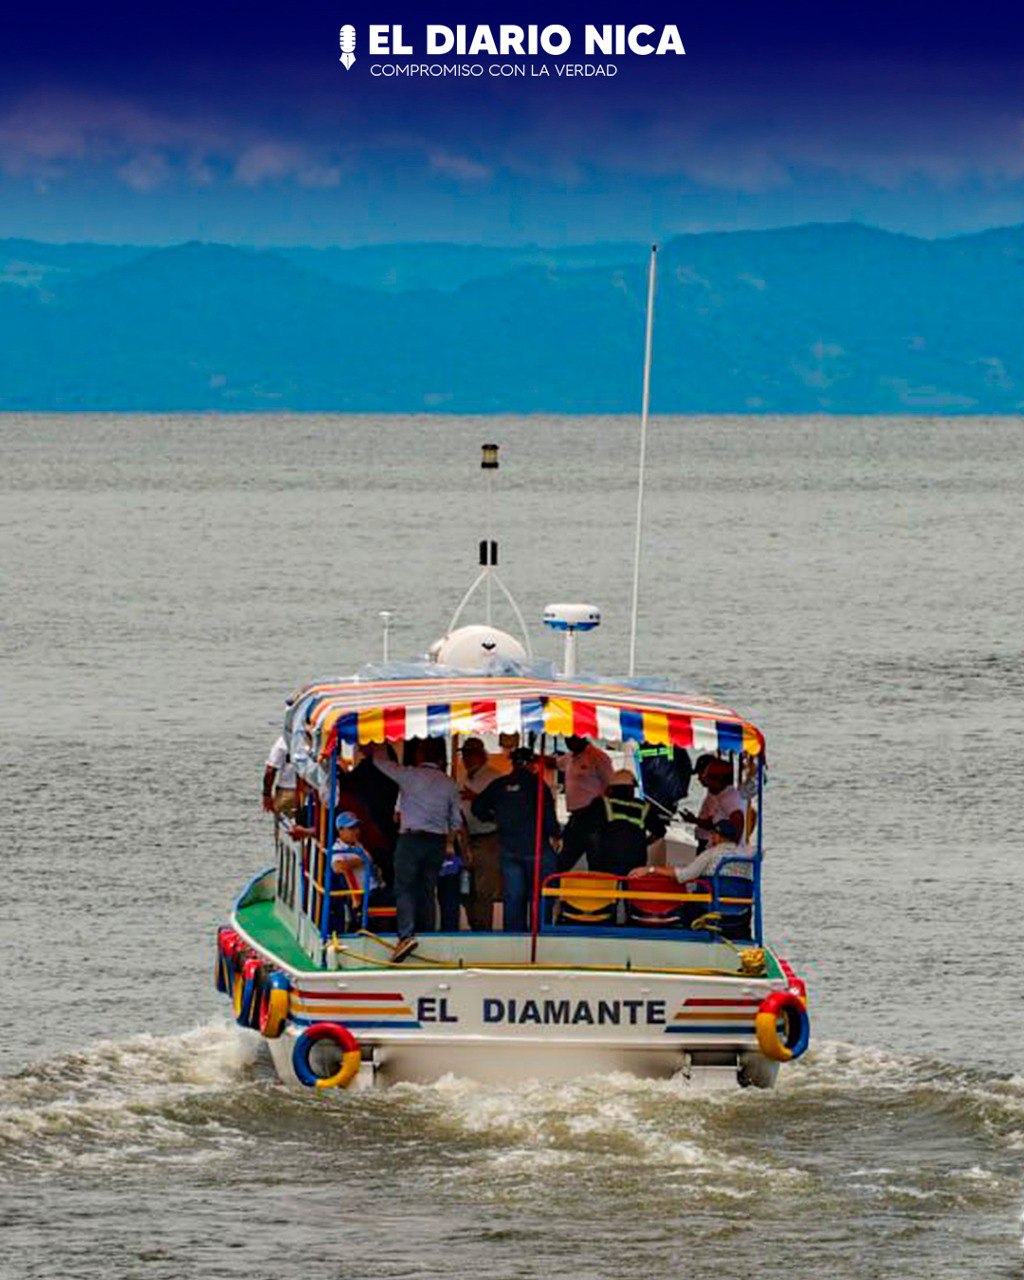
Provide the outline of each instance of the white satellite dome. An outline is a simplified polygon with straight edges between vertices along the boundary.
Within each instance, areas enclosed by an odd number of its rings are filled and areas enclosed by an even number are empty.
[[[527,654],[522,644],[507,632],[487,625],[469,625],[452,630],[434,643],[429,650],[429,660],[446,666],[485,671],[499,662],[527,662]]]

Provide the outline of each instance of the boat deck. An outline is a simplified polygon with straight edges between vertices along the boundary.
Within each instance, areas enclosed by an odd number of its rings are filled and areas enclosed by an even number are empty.
[[[287,925],[277,914],[274,900],[265,899],[250,902],[236,909],[236,918],[241,926],[261,949],[271,952],[287,967],[297,971],[318,972],[318,968],[302,948]]]
[[[542,934],[538,940],[537,959],[531,964],[531,936],[493,932],[423,935],[418,950],[400,966],[405,971],[427,968],[552,968],[572,970],[595,969],[658,972],[705,972],[714,976],[743,976],[738,951],[724,942],[680,936],[678,932],[619,929],[600,929]],[[236,908],[236,923],[260,949],[272,953],[283,965],[297,972],[324,972],[310,959],[278,914],[272,899],[250,901]],[[394,936],[342,935],[337,960],[339,969],[381,972],[394,967],[389,955]],[[772,979],[783,976],[771,951],[767,951],[765,977]]]

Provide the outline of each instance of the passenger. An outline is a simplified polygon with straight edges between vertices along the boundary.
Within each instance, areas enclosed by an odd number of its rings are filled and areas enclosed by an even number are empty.
[[[337,805],[338,809],[350,812],[359,822],[361,843],[371,857],[384,885],[392,887],[394,875],[394,841],[380,828],[371,808],[360,792],[351,788],[351,773],[339,774]]]
[[[687,809],[681,815],[686,821],[695,825],[698,841],[698,854],[709,846],[724,843],[743,845],[746,821],[746,805],[738,790],[733,784],[732,766],[728,760],[717,757],[703,758],[697,762],[697,772],[707,792],[698,815]]]
[[[528,748],[517,748],[512,755],[513,772],[490,783],[471,803],[472,814],[482,822],[496,822],[501,855],[501,870],[503,885],[504,930],[510,932],[526,932],[529,917],[528,906],[531,900],[534,886],[538,808],[538,793],[543,796],[540,877],[542,881],[556,871],[555,846],[558,840],[559,829],[552,795],[548,786],[538,785],[538,762],[535,753]]]
[[[437,875],[436,890],[438,929],[444,933],[458,932],[460,928],[460,914],[462,903],[462,883],[464,876],[465,866],[460,849],[455,842],[449,841],[446,846],[445,856]],[[423,740],[415,738],[404,742],[402,763],[406,766],[415,766],[423,749],[435,755],[435,762],[442,771],[447,771],[447,754],[446,745],[442,739]]]
[[[463,826],[458,788],[439,763],[444,759],[444,742],[430,738],[416,742],[413,766],[400,766],[378,752],[371,756],[374,767],[398,785],[401,821],[394,859],[398,941],[393,953],[395,962],[405,959],[417,946],[416,932],[432,932],[435,927],[435,903],[438,875],[454,836]]]
[[[275,741],[268,755],[262,779],[262,806],[265,812],[294,816],[297,806],[297,779],[295,769],[291,762],[287,740],[282,733]]]
[[[701,785],[705,786],[704,774],[707,767],[711,762],[718,758],[714,754],[704,753],[697,757],[693,767],[693,774]]]
[[[460,917],[463,895],[463,883],[466,866],[460,849],[454,845],[447,849],[437,879],[437,901],[440,920],[439,927],[441,933],[460,932]]]
[[[499,750],[490,756],[488,763],[497,775],[506,775],[510,773],[513,767],[511,759],[512,752],[519,748],[521,744],[520,734],[516,732],[503,732],[498,734],[498,742]]]
[[[591,870],[624,877],[631,871],[648,864],[648,846],[664,837],[667,821],[649,802],[636,797],[636,780],[631,771],[624,769],[614,772],[604,795],[592,801],[579,815],[578,824],[589,845],[588,865]]]
[[[466,859],[471,878],[466,910],[470,928],[475,931],[487,931],[493,929],[493,905],[502,899],[501,859],[496,823],[476,818],[472,810],[472,801],[501,775],[492,766],[482,740],[474,736],[466,739],[461,748],[464,776],[461,790],[462,808],[467,830]]]
[[[342,847],[332,854],[331,864],[336,890],[343,887],[368,893],[373,891],[377,882],[373,860],[363,843],[361,825],[357,815],[349,810],[338,814],[335,824],[338,840]],[[332,898],[330,909],[330,930],[342,932],[353,932],[362,925],[362,899],[354,897]]]
[[[359,748],[360,760],[344,777],[346,793],[357,795],[368,807],[375,823],[393,848],[398,833],[395,814],[398,796],[398,786],[373,766],[370,747]],[[384,753],[392,762],[397,759],[393,748],[389,743],[375,749]]]
[[[607,754],[584,737],[570,734],[565,740],[567,751],[557,758],[558,769],[564,774],[566,804],[569,815],[563,834],[563,845],[558,860],[558,871],[569,871],[587,850],[586,830],[579,825],[579,814],[604,793],[614,771],[611,761]]]
[[[637,750],[644,797],[670,818],[675,812],[678,805],[686,796],[694,769],[687,752],[682,748],[669,745],[655,745],[644,742]]]

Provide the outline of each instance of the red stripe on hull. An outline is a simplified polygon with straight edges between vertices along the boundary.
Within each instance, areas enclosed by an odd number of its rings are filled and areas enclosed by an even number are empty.
[[[738,999],[709,998],[689,998],[684,1003],[684,1007],[694,1006],[705,1007],[758,1007],[762,1001],[755,999],[744,998]]]
[[[383,1001],[404,1002],[404,995],[391,993],[381,994],[350,993],[343,990],[327,992],[315,992],[298,989],[293,993],[303,1000],[329,1000],[337,1002],[364,1001],[378,1002]]]

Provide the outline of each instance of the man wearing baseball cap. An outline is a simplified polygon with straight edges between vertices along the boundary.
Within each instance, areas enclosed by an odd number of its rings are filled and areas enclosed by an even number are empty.
[[[732,765],[729,760],[718,757],[709,757],[697,773],[707,792],[698,815],[684,809],[682,815],[685,820],[695,825],[698,841],[698,852],[709,846],[723,843],[742,844],[745,836],[745,803],[733,781]]]
[[[504,930],[510,932],[525,932],[528,925],[528,908],[531,900],[535,871],[538,799],[542,802],[541,835],[542,840],[540,876],[542,880],[556,871],[554,844],[559,839],[559,829],[551,790],[539,777],[537,755],[528,748],[519,747],[511,753],[512,772],[494,781],[471,803],[472,814],[480,821],[496,823],[501,857]]]
[[[372,861],[361,843],[361,832],[359,818],[349,810],[337,814],[335,824],[339,845],[331,856],[331,869],[336,880],[336,886],[366,893],[373,891],[376,879]],[[361,918],[362,899],[353,897],[332,899],[330,910],[331,929],[343,932],[351,930]]]

